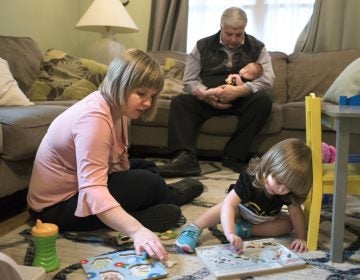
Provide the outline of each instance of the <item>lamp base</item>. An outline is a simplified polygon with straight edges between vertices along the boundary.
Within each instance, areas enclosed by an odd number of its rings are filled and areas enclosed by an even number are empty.
[[[103,36],[102,38],[97,41],[89,47],[89,54],[91,58],[99,62],[109,65],[114,58],[120,56],[125,49],[124,45],[119,42],[112,36]]]

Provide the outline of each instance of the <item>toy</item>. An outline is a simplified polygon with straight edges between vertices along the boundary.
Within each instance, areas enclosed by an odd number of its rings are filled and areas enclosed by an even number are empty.
[[[321,143],[322,147],[322,162],[325,163],[334,163],[335,161],[336,154],[336,150],[334,146],[326,144],[326,143],[323,142]]]
[[[31,232],[35,247],[35,256],[32,265],[35,266],[39,266],[44,267],[46,272],[50,272],[56,270],[59,266],[59,262],[56,251],[56,241],[58,234],[58,229],[57,225],[48,223],[42,223],[42,221],[38,219],[35,226],[33,227]]]
[[[177,233],[171,230],[167,230],[166,232],[158,233],[157,234],[161,240],[166,240],[173,239],[177,237]]]
[[[118,245],[122,245],[129,242],[133,242],[133,240],[129,237],[120,233],[119,233],[116,238],[116,241]]]
[[[196,250],[197,255],[206,266],[211,273],[218,279],[239,277],[250,276],[274,272],[281,270],[300,268],[304,267],[306,263],[304,260],[288,249],[273,238],[263,239],[244,242],[244,249],[242,254],[238,254],[234,252],[229,244],[214,245],[212,246],[197,247]]]
[[[144,252],[140,255],[136,255],[135,250],[128,250],[96,256],[81,260],[80,263],[87,275],[87,279],[97,280],[108,279],[125,279],[132,280],[165,278],[167,275],[165,268],[161,262],[154,259],[149,258],[148,254]]]

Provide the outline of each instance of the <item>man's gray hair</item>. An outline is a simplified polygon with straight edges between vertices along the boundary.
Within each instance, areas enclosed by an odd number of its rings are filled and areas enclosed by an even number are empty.
[[[221,27],[226,26],[224,25],[229,26],[237,28],[241,26],[241,27],[245,27],[247,24],[247,16],[245,12],[245,11],[240,8],[236,7],[230,7],[224,11],[221,17]]]

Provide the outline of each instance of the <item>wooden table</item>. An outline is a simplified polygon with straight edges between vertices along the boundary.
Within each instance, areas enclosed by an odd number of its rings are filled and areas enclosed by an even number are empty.
[[[322,104],[321,112],[322,124],[335,130],[336,132],[336,158],[334,174],[334,194],[331,230],[330,253],[331,261],[336,262],[343,262],[343,250],[344,230],[345,218],[346,196],[346,192],[348,168],[348,159],[350,138],[350,134],[360,134],[360,106],[345,106],[331,105],[324,103],[326,104]]]

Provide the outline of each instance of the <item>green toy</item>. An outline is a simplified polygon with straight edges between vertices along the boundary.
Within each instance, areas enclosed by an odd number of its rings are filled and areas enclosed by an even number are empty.
[[[56,241],[58,234],[58,229],[57,225],[48,223],[43,223],[38,219],[35,226],[33,227],[31,232],[35,247],[35,256],[32,265],[39,267],[44,267],[46,272],[50,272],[55,270],[59,268],[59,262],[56,251]]]

